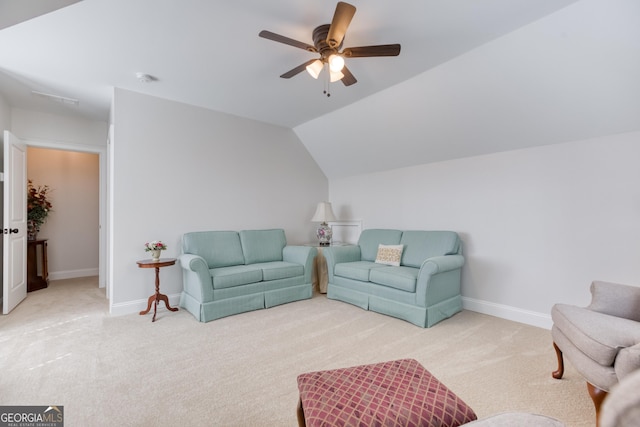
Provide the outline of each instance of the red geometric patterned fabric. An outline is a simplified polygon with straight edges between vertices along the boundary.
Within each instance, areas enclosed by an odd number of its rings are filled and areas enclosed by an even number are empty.
[[[299,375],[297,379],[305,422],[308,427],[350,426],[362,426],[451,427],[458,426],[477,419],[473,410],[415,360],[411,359],[402,359],[393,361],[333,370],[312,372]]]

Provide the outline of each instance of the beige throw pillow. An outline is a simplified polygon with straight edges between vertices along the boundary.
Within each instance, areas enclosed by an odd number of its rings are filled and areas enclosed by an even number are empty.
[[[387,245],[379,244],[378,250],[376,258],[375,263],[379,263],[394,266],[399,266],[403,250],[403,245]]]

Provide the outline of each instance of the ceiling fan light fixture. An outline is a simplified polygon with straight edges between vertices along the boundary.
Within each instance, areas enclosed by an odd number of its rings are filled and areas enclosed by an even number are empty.
[[[307,72],[315,79],[318,79],[319,75],[323,68],[323,64],[321,60],[316,60],[310,64],[306,67]]]
[[[333,54],[329,56],[328,60],[330,68],[331,71],[336,72],[340,72],[343,68],[345,64],[344,58],[342,56],[335,54]]]
[[[341,80],[344,76],[344,75],[341,71],[337,71],[337,72],[330,69],[330,82],[332,83]]]

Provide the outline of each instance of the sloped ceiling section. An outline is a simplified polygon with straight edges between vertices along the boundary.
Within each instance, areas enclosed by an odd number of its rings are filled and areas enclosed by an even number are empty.
[[[640,130],[640,2],[633,0],[583,0],[538,21],[379,93],[299,126],[294,130],[328,177],[341,177],[495,152],[583,139],[612,134]]]
[[[14,25],[45,14],[80,1],[81,0],[0,0],[0,30],[7,27]]]

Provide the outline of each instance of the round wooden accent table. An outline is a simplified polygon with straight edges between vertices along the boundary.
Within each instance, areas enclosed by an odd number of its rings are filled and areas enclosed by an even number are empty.
[[[160,287],[159,272],[161,267],[171,266],[176,263],[176,258],[162,258],[157,261],[149,259],[137,261],[139,268],[155,268],[155,294],[149,297],[147,309],[138,313],[141,315],[146,315],[150,310],[153,303],[154,307],[154,312],[152,322],[156,321],[157,307],[159,301],[163,301],[169,311],[178,311],[178,307],[170,307],[168,297],[159,291]]]

